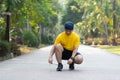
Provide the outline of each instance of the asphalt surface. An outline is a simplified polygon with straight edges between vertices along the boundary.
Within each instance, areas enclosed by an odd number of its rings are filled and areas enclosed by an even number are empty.
[[[0,80],[120,80],[120,56],[115,54],[109,53],[103,50],[87,46],[83,45],[81,45],[79,49],[79,52],[82,53],[82,54],[84,58],[84,62],[80,65],[75,65],[75,70],[73,71],[71,71],[67,68],[70,66],[68,66],[66,61],[63,61],[64,68],[63,71],[59,72],[56,71],[57,63],[54,56],[54,62],[51,66],[51,64],[48,64],[48,59],[49,53],[51,46],[40,49],[33,52],[29,54],[25,55],[19,57],[4,61],[5,62],[0,62]]]

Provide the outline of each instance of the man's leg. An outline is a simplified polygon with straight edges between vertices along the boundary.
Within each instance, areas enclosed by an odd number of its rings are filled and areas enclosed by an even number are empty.
[[[61,71],[63,67],[62,62],[62,56],[63,48],[61,44],[57,44],[56,46],[55,44],[55,54],[58,64],[57,71]]]
[[[69,66],[70,71],[71,70],[74,70],[74,63],[76,64],[81,64],[83,62],[83,58],[82,55],[81,55],[77,53],[77,54],[74,59],[74,62],[72,62]]]
[[[61,63],[62,59],[62,56],[63,48],[61,44],[57,44],[56,46],[55,44],[55,52],[56,58],[58,63]]]
[[[74,59],[74,63],[79,64],[81,64],[83,61],[83,56],[81,55],[76,55]]]

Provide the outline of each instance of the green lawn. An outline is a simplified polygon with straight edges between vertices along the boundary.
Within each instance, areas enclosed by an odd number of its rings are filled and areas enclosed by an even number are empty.
[[[103,45],[105,46],[101,45],[96,47],[99,48],[100,48],[112,53],[119,54],[120,56],[120,46],[113,46]]]

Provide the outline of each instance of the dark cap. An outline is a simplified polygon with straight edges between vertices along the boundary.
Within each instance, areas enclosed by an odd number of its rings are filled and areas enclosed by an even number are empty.
[[[74,29],[74,25],[73,22],[69,21],[65,23],[64,26],[66,30],[73,30]]]

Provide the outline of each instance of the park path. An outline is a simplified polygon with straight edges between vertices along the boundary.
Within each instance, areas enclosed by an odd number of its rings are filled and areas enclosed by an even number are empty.
[[[68,66],[66,63],[66,61],[63,61],[64,67],[63,71],[62,72],[58,72],[56,71],[57,63],[54,57],[54,62],[52,65],[47,62],[49,54],[49,53],[51,46],[39,49],[40,50],[33,51],[33,52],[29,54],[23,55],[19,57],[4,61],[5,62],[0,62],[0,80],[120,80],[120,56],[115,54],[109,53],[103,50],[88,46],[82,45],[79,48],[79,52],[82,53],[82,54],[84,58],[84,62],[80,65],[75,65],[75,69],[76,68],[74,71],[70,71],[68,70]]]

